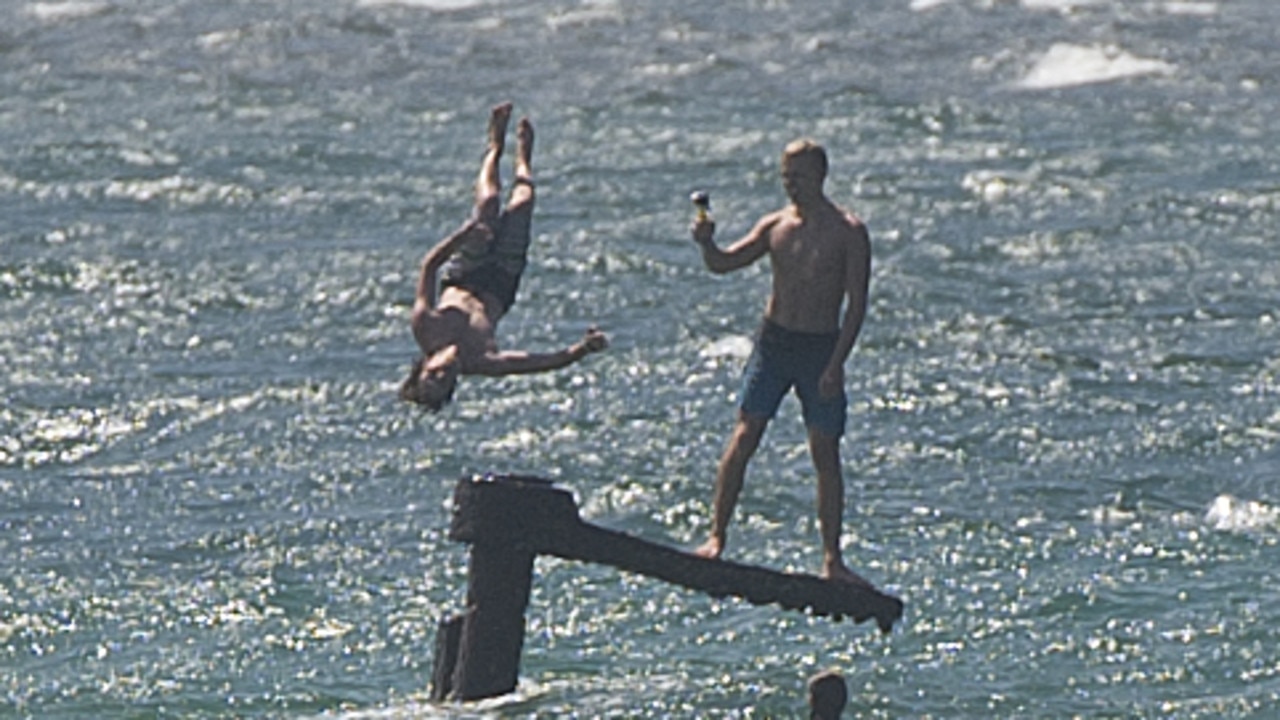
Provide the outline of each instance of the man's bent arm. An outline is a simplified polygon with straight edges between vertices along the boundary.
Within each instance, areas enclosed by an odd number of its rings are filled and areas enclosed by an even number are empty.
[[[760,220],[747,235],[722,250],[713,241],[714,223],[696,224],[693,232],[694,240],[699,246],[704,264],[713,273],[722,274],[748,266],[763,257],[768,251],[769,234],[776,222],[774,216],[770,215]]]

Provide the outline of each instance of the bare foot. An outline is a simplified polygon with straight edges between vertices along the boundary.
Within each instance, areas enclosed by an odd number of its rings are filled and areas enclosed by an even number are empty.
[[[845,583],[861,587],[867,589],[874,589],[874,586],[867,580],[851,570],[841,562],[837,561],[826,561],[822,571],[822,577],[828,580]]]
[[[691,552],[696,556],[708,559],[719,559],[723,551],[723,540],[715,537],[711,537],[701,546]]]
[[[534,141],[534,131],[531,122],[526,118],[520,118],[517,127],[517,152],[515,173],[518,180],[532,181],[531,159]]]
[[[509,101],[492,107],[488,130],[488,150],[501,155],[505,145],[505,135],[513,107]]]

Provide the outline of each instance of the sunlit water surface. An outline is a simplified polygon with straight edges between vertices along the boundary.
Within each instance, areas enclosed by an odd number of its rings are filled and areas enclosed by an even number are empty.
[[[1280,208],[1276,9],[1270,0],[906,0],[715,3],[432,0],[249,2],[6,2],[0,16],[0,715],[14,717],[794,717],[803,713],[805,677],[832,666],[848,676],[854,717],[1271,717],[1280,698],[1280,497],[1277,218]],[[820,139],[833,157],[829,193],[867,220],[875,250],[870,315],[847,369],[852,415],[842,451],[849,493],[844,540],[856,569],[906,601],[907,615],[893,633],[698,594],[607,568],[540,559],[517,694],[472,705],[428,702],[436,623],[465,600],[466,549],[447,539],[450,493],[459,476],[493,471],[542,475],[573,491],[588,521],[684,547],[705,535],[713,470],[733,419],[738,376],[769,284],[767,264],[721,278],[705,272],[687,235],[689,190],[708,189],[724,241],[782,202],[776,156],[797,135]],[[530,272],[500,336],[505,346],[554,350],[596,322],[612,334],[612,349],[558,374],[465,382],[449,410],[426,416],[394,399],[414,351],[406,323],[418,257],[465,216],[488,106],[507,98],[536,122],[539,199]],[[732,559],[799,572],[818,567],[812,473],[794,400],[787,400],[752,468],[731,536]]]

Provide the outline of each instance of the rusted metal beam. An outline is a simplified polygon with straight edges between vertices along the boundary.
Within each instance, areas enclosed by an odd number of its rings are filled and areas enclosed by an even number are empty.
[[[903,613],[903,602],[876,589],[801,573],[787,573],[721,560],[713,560],[583,522],[571,494],[540,478],[515,476],[486,476],[461,479],[455,489],[450,539],[472,544],[467,612],[440,624],[432,698],[477,699],[504,694],[515,689],[524,629],[523,613],[529,597],[533,557],[539,554],[604,564],[674,583],[718,598],[735,596],[757,605],[773,604],[839,620],[847,616],[858,623],[874,618],[882,632],[889,632]]]

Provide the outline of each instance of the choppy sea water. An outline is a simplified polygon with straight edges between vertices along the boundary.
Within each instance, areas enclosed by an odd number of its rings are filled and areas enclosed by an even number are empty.
[[[1270,0],[875,0],[863,3],[485,2],[464,0],[237,2],[67,0],[0,5],[0,680],[0,717],[789,717],[803,714],[805,677],[822,668],[839,668],[851,682],[850,717],[1272,717],[1280,696],[1280,536],[1276,233],[1280,196],[1276,8]],[[768,287],[768,267],[710,277],[687,238],[689,190],[708,189],[724,241],[782,202],[776,157],[799,134],[820,139],[832,154],[831,195],[866,219],[875,249],[871,312],[847,369],[852,421],[844,444],[847,549],[855,568],[908,604],[894,633],[717,599],[605,568],[539,560],[518,693],[471,705],[427,701],[436,622],[464,602],[466,550],[445,538],[452,485],[467,473],[516,472],[546,476],[574,492],[588,521],[657,541],[691,546],[705,535],[714,465],[732,423],[738,375]],[[427,416],[395,401],[395,386],[414,355],[406,322],[419,255],[466,215],[488,107],[507,98],[536,122],[539,196],[531,270],[500,335],[504,346],[555,349],[598,322],[614,340],[610,351],[556,375],[466,380],[448,411]],[[818,567],[812,476],[796,405],[788,400],[751,469],[729,542],[732,559],[801,572]]]

